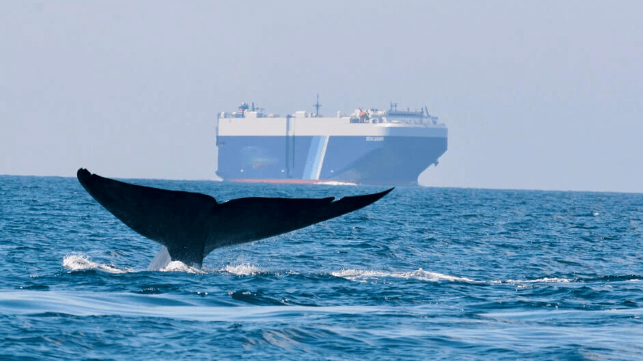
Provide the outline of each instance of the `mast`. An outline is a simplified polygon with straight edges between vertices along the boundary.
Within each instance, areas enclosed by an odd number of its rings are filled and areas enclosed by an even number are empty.
[[[320,117],[319,110],[319,109],[321,106],[321,104],[319,102],[319,94],[317,94],[317,102],[314,104],[313,105],[316,109],[315,117]]]

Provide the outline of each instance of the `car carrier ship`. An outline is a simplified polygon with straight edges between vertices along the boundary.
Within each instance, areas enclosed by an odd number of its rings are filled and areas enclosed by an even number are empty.
[[[419,174],[432,165],[438,165],[438,159],[447,149],[447,127],[438,122],[438,118],[430,115],[426,107],[418,111],[398,110],[396,104],[392,102],[389,110],[359,109],[350,114],[337,113],[333,118],[319,115],[320,104],[317,100],[314,112],[299,111],[283,116],[265,113],[263,109],[244,103],[234,112],[219,112],[217,119],[218,174],[224,181],[245,182],[299,183],[315,183],[334,182],[364,184],[417,185]]]

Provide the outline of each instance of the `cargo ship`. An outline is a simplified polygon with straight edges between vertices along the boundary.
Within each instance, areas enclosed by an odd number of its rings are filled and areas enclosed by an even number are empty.
[[[338,183],[361,184],[418,185],[418,175],[432,165],[437,165],[439,157],[447,150],[447,127],[438,121],[437,117],[430,115],[426,106],[420,110],[398,110],[395,102],[386,110],[360,108],[349,114],[338,113],[332,117],[319,115],[320,105],[318,99],[314,112],[299,111],[283,116],[266,113],[263,109],[244,103],[235,111],[218,113],[217,120],[218,176],[225,181],[243,182],[298,183]]]

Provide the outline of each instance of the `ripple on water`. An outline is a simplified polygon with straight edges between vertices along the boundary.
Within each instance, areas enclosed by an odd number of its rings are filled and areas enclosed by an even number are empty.
[[[643,195],[400,187],[369,208],[285,236],[213,251],[201,269],[170,262],[160,273],[145,270],[160,246],[134,233],[94,201],[73,178],[0,177],[0,258],[0,359],[213,359],[340,359],[601,359],[638,360],[641,354],[643,254]],[[245,196],[314,197],[368,193],[382,188],[362,186],[340,187],[331,186],[265,185],[149,180],[136,180],[139,184],[209,194],[221,201]]]

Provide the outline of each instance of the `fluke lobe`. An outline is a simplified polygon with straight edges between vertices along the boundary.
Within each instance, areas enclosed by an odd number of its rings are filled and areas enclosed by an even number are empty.
[[[99,176],[81,168],[77,173],[78,180],[88,193],[105,208],[134,231],[165,246],[147,269],[161,269],[170,261],[180,261],[188,265],[200,267],[204,258],[216,248],[254,241],[282,234],[333,218],[357,210],[373,203],[389,193],[393,188],[374,194],[346,197],[336,200],[332,197],[315,199],[271,198],[256,197],[233,199],[220,204],[212,197],[204,194],[181,191],[175,191],[131,184]]]

